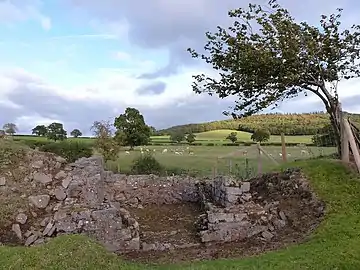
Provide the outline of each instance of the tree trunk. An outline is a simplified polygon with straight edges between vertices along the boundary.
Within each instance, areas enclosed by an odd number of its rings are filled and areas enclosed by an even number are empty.
[[[331,105],[332,109],[329,111],[327,112],[330,114],[330,118],[331,124],[334,130],[335,140],[337,148],[338,155],[341,156],[341,121],[342,119],[340,114],[343,113],[340,111],[339,113],[338,109],[339,109],[337,105],[333,104]]]

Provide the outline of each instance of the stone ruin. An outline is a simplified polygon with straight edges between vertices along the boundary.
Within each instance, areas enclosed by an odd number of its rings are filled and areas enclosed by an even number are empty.
[[[273,179],[268,182],[255,179],[244,182],[239,182],[230,177],[218,177],[214,179],[198,179],[186,176],[161,177],[153,175],[130,175],[116,174],[104,170],[102,157],[82,158],[71,164],[66,164],[64,159],[51,154],[32,151],[27,154],[27,161],[17,167],[25,176],[22,181],[15,181],[10,172],[6,174],[0,173],[0,192],[9,196],[19,196],[24,202],[23,207],[16,210],[8,234],[0,237],[0,242],[4,243],[11,238],[10,234],[16,235],[17,243],[29,246],[41,244],[56,236],[67,234],[84,234],[102,243],[108,250],[120,253],[183,248],[210,243],[240,241],[254,237],[268,242],[288,225],[290,217],[282,207],[280,202],[281,198],[266,196],[277,188],[285,188],[280,193],[286,197],[286,193],[299,192],[306,195],[306,206],[315,209],[316,215],[321,216],[325,207],[310,190],[302,174],[297,170],[291,171],[281,174],[269,174],[264,178]],[[171,244],[164,236],[152,243],[146,236],[136,215],[140,211],[144,211],[152,205],[177,205],[191,202],[199,206],[199,213],[192,225],[196,234],[195,241],[181,241]],[[156,211],[152,219],[157,218]],[[274,186],[275,181],[278,185]]]

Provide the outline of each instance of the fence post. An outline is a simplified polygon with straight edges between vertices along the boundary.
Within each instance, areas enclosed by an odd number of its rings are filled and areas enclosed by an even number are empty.
[[[260,143],[257,143],[257,148],[258,152],[257,150],[258,156],[258,175],[262,174],[262,165],[261,150]]]
[[[354,137],[348,120],[345,120],[344,122],[344,126],[347,136],[349,140],[350,147],[351,147],[354,158],[354,160],[358,170],[359,173],[360,171],[360,157],[359,150]]]
[[[283,162],[287,162],[286,144],[285,138],[285,134],[283,133],[281,133],[281,137],[282,151],[282,158]]]
[[[349,137],[346,131],[345,127],[345,123],[346,119],[344,119],[344,115],[343,115],[341,103],[339,101],[337,109],[338,110],[337,112],[340,123],[340,133],[341,153],[341,157],[340,157],[343,162],[348,163],[350,162],[350,156],[349,141]]]

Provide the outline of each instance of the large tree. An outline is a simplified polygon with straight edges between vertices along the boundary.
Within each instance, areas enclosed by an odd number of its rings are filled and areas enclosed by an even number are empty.
[[[235,118],[251,115],[273,105],[277,106],[278,102],[295,97],[302,93],[306,94],[310,92],[317,96],[324,104],[330,118],[336,137],[337,144],[340,151],[340,123],[338,113],[338,102],[337,85],[339,81],[359,77],[360,73],[360,62],[356,59],[360,58],[360,26],[355,25],[345,30],[340,30],[342,9],[337,9],[337,13],[327,16],[322,14],[319,25],[311,25],[306,22],[296,22],[289,12],[278,4],[275,0],[271,0],[268,7],[252,4],[247,9],[241,8],[230,11],[229,15],[234,21],[233,25],[226,29],[219,26],[216,33],[205,33],[208,40],[204,48],[206,50],[201,54],[192,49],[188,49],[193,58],[200,58],[210,65],[218,72],[218,76],[209,76],[202,74],[194,76],[193,90],[197,93],[217,94],[221,99],[230,96],[237,96],[237,100],[232,112],[224,112],[230,114]]]
[[[125,113],[120,115],[119,117],[115,118],[114,125],[117,130],[116,133],[117,137],[121,138],[123,145],[130,146],[131,150],[135,146],[145,145],[149,143],[151,131],[149,126],[145,122],[144,118],[137,109],[133,108],[126,108]]]
[[[82,132],[78,129],[75,129],[71,131],[70,135],[74,137],[74,138],[78,138],[78,137],[82,136]]]
[[[53,123],[51,123],[47,128],[47,134],[48,139],[56,141],[61,141],[66,139],[67,137],[67,131],[63,129],[63,124],[55,122]]]
[[[47,127],[44,125],[38,125],[32,129],[32,134],[38,136],[46,136],[47,132]]]
[[[8,134],[12,136],[16,133],[18,129],[16,125],[17,124],[11,123],[7,123],[3,125],[3,130],[4,130],[6,134]]]

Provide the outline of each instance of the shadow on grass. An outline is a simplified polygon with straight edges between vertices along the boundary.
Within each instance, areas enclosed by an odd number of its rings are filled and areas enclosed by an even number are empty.
[[[296,246],[292,246],[282,250],[270,252],[259,256],[245,259],[219,260],[174,265],[150,266],[126,263],[118,257],[105,251],[100,245],[85,237],[76,235],[59,237],[54,239],[47,244],[36,248],[12,247],[0,247],[0,269],[142,269],[270,269],[360,269],[360,187],[359,176],[354,174],[337,162],[325,160],[298,161],[285,167],[295,166],[301,168],[308,176],[315,191],[326,203],[326,217],[320,226],[306,243]]]

